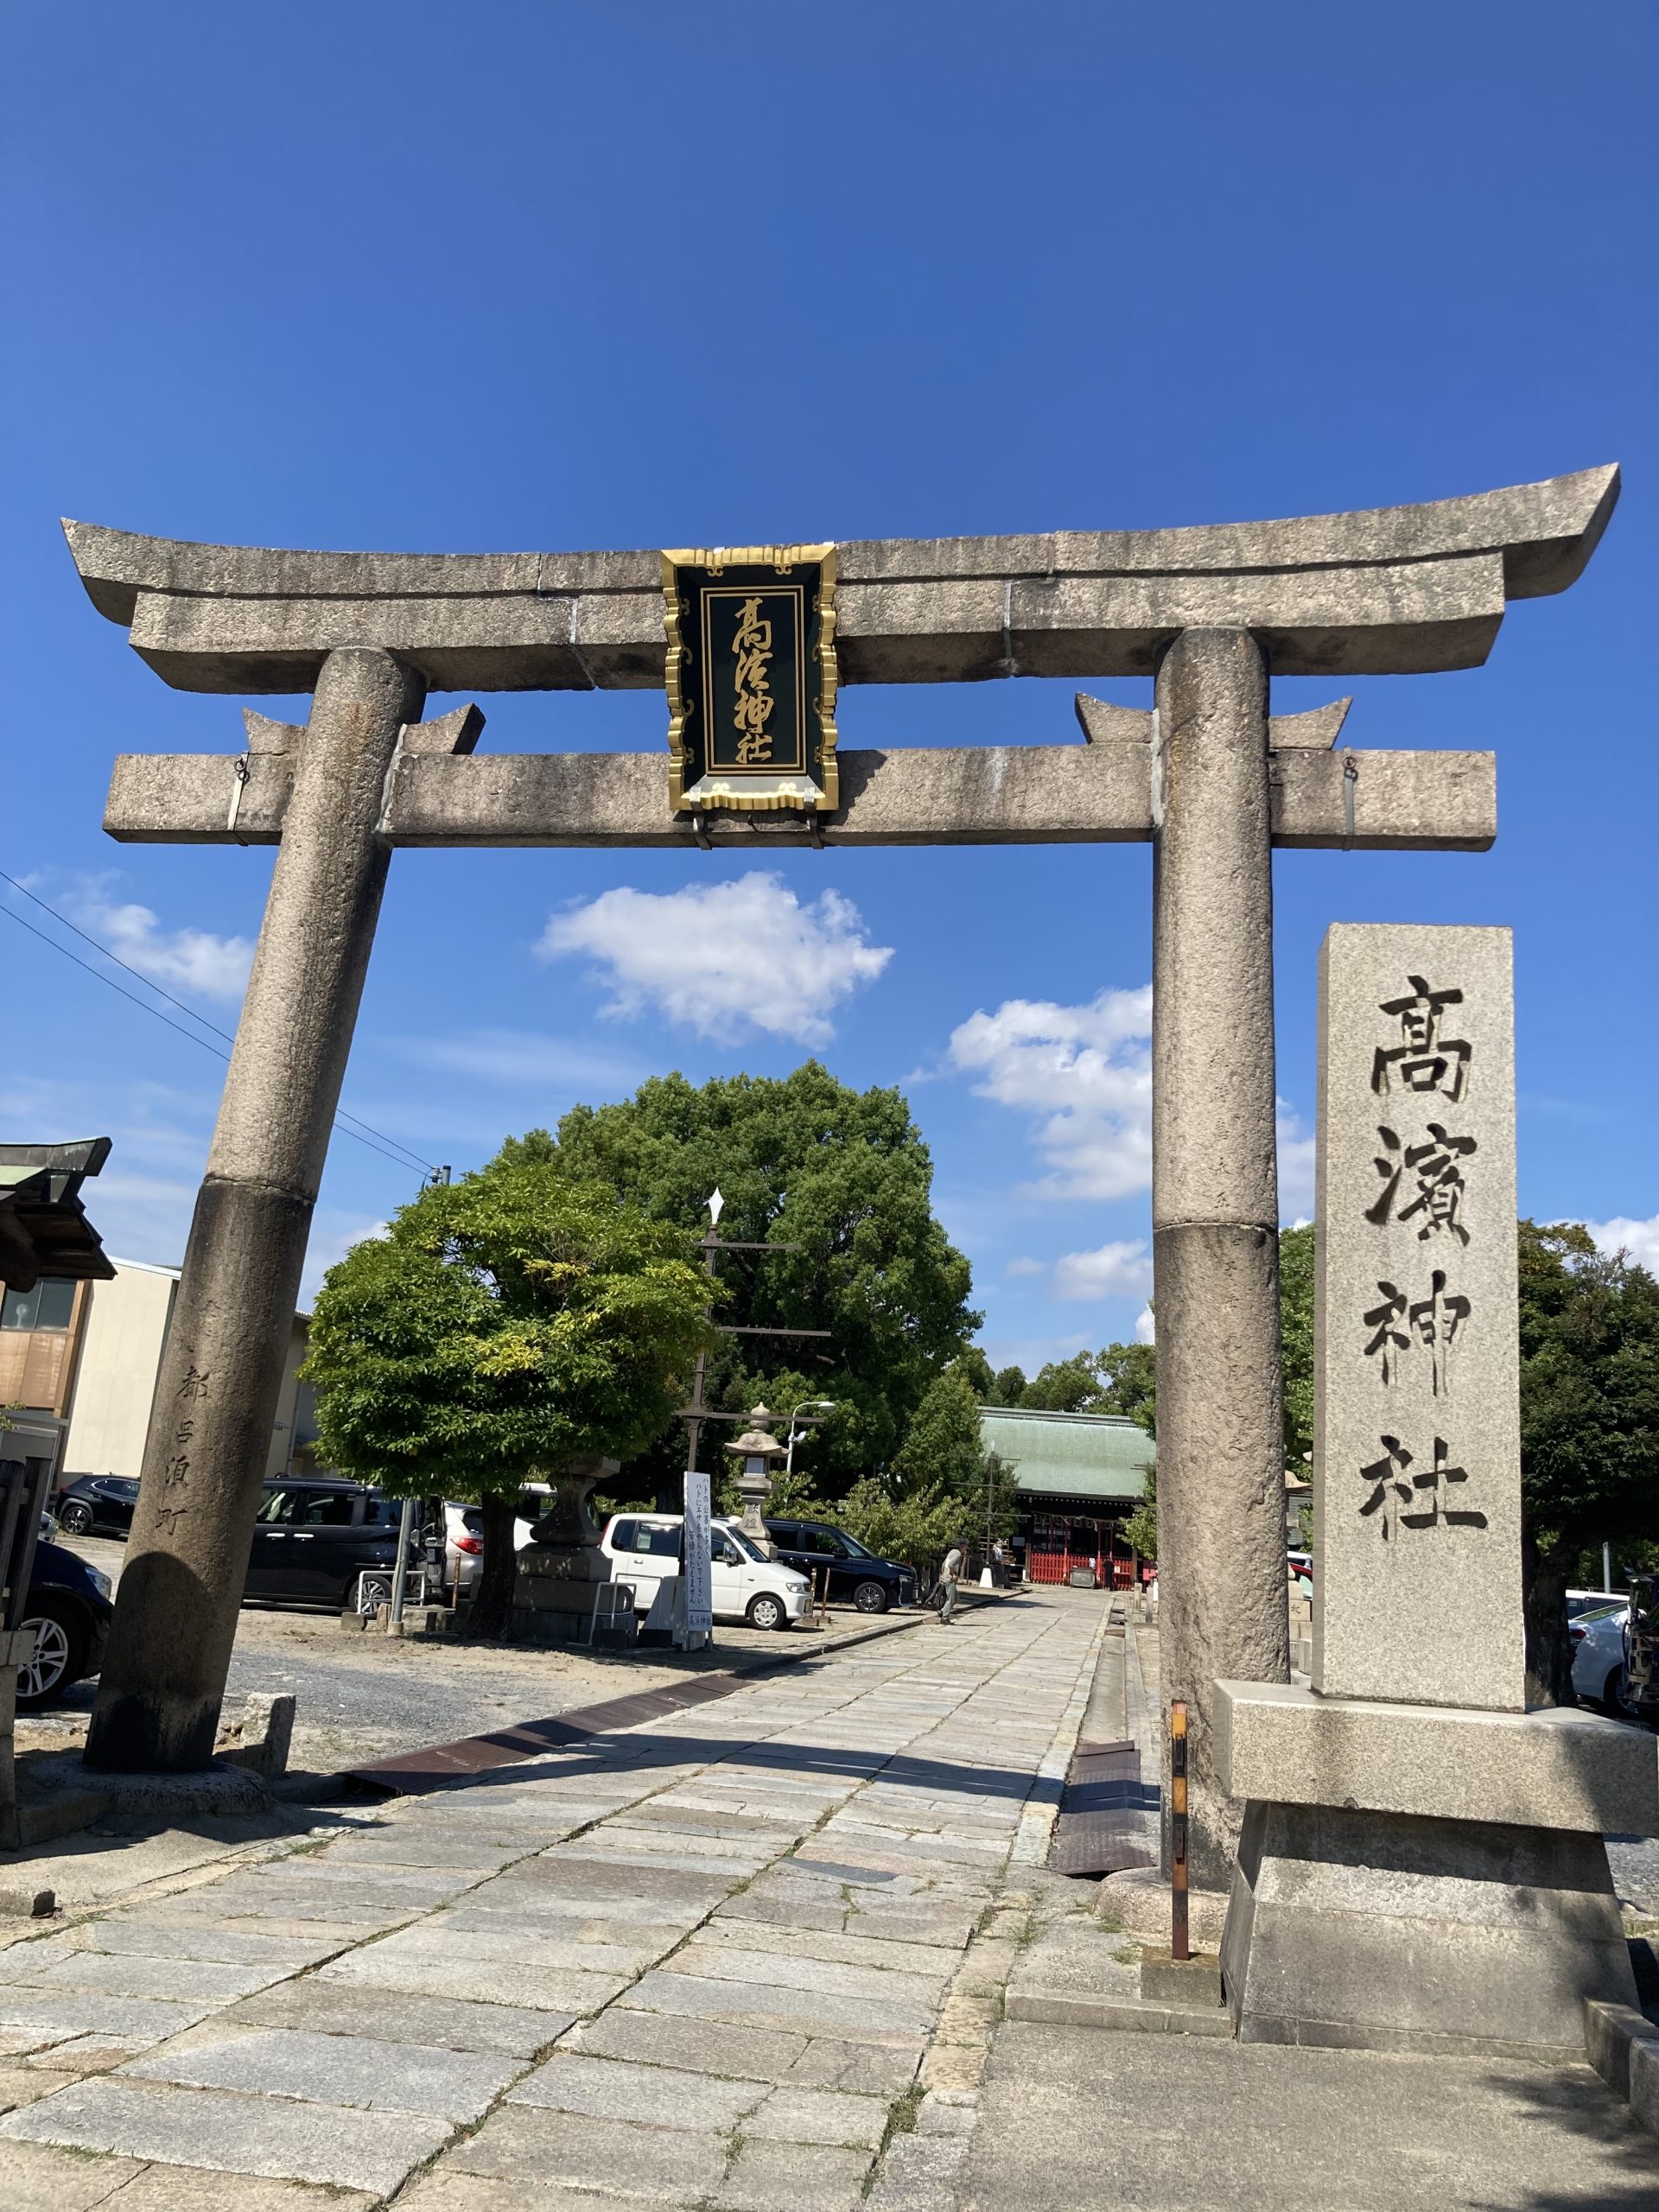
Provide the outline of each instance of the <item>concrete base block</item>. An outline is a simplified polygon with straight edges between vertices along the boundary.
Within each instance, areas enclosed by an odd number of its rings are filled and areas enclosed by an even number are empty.
[[[1142,1949],[1140,1967],[1140,1994],[1142,2001],[1179,2006],[1219,2005],[1224,2002],[1218,1956],[1212,1953],[1198,1953],[1183,1961],[1174,1961],[1167,1947]]]
[[[1154,1867],[1141,1867],[1104,1877],[1097,1892],[1099,1910],[1113,1916],[1127,1933],[1168,1949],[1172,1936],[1171,1890],[1168,1878]],[[1193,1890],[1189,1895],[1189,1928],[1191,1942],[1214,1949],[1219,1945],[1228,1906],[1226,1892]]]
[[[1241,2041],[1583,2062],[1586,1999],[1635,2007],[1636,1988],[1603,1840],[1582,1832],[1258,1802],[1248,1804],[1220,1956],[1227,1999]]]
[[[207,1814],[229,1817],[270,1811],[273,1798],[265,1778],[245,1767],[227,1764],[217,1760],[202,1770],[188,1773],[87,1771],[76,1751],[52,1754],[35,1765],[32,1774],[44,1789],[94,1793],[104,1800],[108,1812],[123,1815]]]

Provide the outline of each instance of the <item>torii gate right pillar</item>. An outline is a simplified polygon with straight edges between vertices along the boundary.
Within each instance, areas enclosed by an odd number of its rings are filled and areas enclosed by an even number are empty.
[[[1160,1624],[1163,1700],[1185,1700],[1189,1714],[1189,1874],[1194,1887],[1224,1891],[1230,1878],[1242,1815],[1217,1780],[1210,1717],[1216,1680],[1289,1681],[1278,1288],[1268,672],[1261,645],[1244,629],[1185,629],[1166,650],[1156,678],[1153,1094],[1154,1306],[1156,1317]]]

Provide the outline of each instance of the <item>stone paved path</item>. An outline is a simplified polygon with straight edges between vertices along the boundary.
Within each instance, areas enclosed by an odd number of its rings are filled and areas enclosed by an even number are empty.
[[[421,2212],[621,2212],[630,2201],[751,2212],[851,2212],[893,2127],[965,2128],[1026,1910],[998,1901],[1010,1865],[1038,1866],[1107,1618],[1098,1597],[1056,1591],[968,1613],[762,1682],[715,1705],[391,1808],[286,1856],[10,1946],[0,1958],[0,2212],[144,2212],[226,2206],[244,2212],[397,2204]]]

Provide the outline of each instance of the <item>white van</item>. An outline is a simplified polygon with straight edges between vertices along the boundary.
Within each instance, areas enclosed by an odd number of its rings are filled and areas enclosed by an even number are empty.
[[[712,1611],[717,1618],[743,1621],[760,1630],[783,1630],[804,1616],[810,1599],[806,1577],[766,1557],[734,1521],[716,1519],[710,1523]],[[637,1613],[647,1614],[661,1580],[677,1575],[682,1522],[678,1515],[626,1511],[612,1516],[604,1528],[602,1548],[613,1561],[615,1578],[634,1585]]]

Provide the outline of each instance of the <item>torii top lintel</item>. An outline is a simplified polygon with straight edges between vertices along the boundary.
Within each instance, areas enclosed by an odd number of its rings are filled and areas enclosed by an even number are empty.
[[[1613,466],[1441,502],[1283,520],[1153,531],[842,543],[837,549],[842,683],[955,682],[1020,675],[1075,677],[1148,675],[1171,638],[1188,627],[1248,627],[1263,641],[1275,674],[1317,676],[1422,672],[1478,665],[1489,653],[1508,600],[1557,593],[1574,582],[1595,548],[1618,495],[1618,472]],[[272,550],[161,539],[67,521],[64,526],[81,577],[98,610],[130,628],[132,646],[166,682],[183,690],[242,695],[308,691],[334,646],[380,645],[415,665],[434,690],[651,689],[663,684],[664,651],[658,552],[411,555]]]

